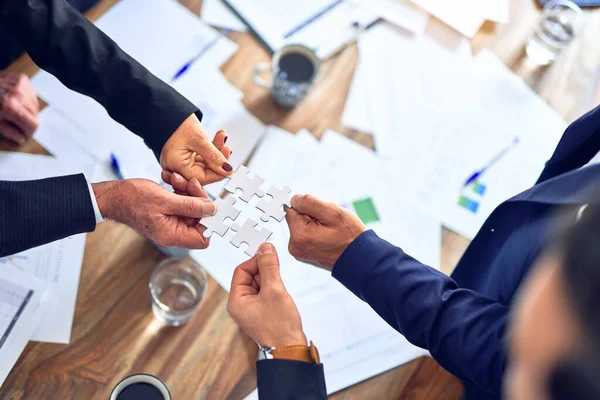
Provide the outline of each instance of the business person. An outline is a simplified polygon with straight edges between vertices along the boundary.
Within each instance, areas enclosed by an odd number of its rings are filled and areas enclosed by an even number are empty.
[[[505,397],[511,400],[549,400],[600,399],[600,315],[598,311],[600,303],[600,246],[600,196],[596,195],[593,204],[586,208],[576,223],[570,225],[562,232],[550,251],[545,252],[520,291],[511,320],[509,347],[510,360],[505,378]]]
[[[581,208],[590,202],[592,189],[600,179],[600,165],[589,163],[600,149],[600,108],[596,108],[569,126],[535,186],[501,204],[489,217],[461,259],[451,277],[423,264],[369,230],[352,214],[336,205],[323,202],[311,196],[295,196],[286,217],[291,231],[289,252],[298,259],[331,271],[334,277],[365,302],[412,343],[428,350],[437,362],[464,382],[467,399],[496,399],[502,397],[502,382],[507,362],[507,323],[516,291],[543,249],[547,246],[547,233],[551,231],[551,220],[558,211],[570,212],[573,219]]]
[[[111,117],[144,139],[147,145],[154,151],[164,170],[163,177],[170,184],[173,177],[182,177],[188,181],[194,178],[202,185],[215,182],[232,173],[232,167],[224,153],[231,152],[225,145],[218,148],[216,141],[226,141],[226,136],[215,137],[215,143],[211,142],[200,123],[202,113],[191,103],[169,86],[153,75],[119,48],[115,43],[63,0],[1,0],[0,5],[0,24],[19,41],[38,65],[54,75],[68,87],[93,98],[105,107]],[[70,235],[94,229],[96,219],[92,218],[93,202],[98,193],[92,194],[82,174],[30,183],[12,183],[0,182],[0,237],[3,253],[18,251]],[[4,87],[1,108],[6,111],[11,104],[7,95],[14,93]],[[27,216],[33,216],[36,224],[26,226]],[[21,135],[28,138],[30,132],[22,130]],[[22,141],[13,132],[12,136],[17,143]],[[54,217],[47,217],[54,212]]]
[[[324,373],[317,349],[312,342],[309,343],[303,331],[301,317],[293,300],[287,291],[281,278],[277,251],[271,243],[263,243],[256,256],[237,267],[233,274],[227,309],[231,316],[246,333],[258,344],[257,379],[259,398],[263,400],[315,400],[327,398]]]

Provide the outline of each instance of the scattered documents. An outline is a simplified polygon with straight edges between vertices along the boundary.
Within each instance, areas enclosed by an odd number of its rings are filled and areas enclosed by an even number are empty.
[[[48,310],[47,293],[48,284],[28,274],[17,271],[5,269],[1,258],[0,260],[0,385],[2,385],[27,344],[33,333],[38,327],[41,320]]]
[[[441,226],[436,220],[393,197],[394,185],[372,171],[377,169],[378,158],[372,151],[334,132],[327,132],[320,143],[306,130],[294,135],[275,127],[270,127],[248,165],[255,172],[271,183],[286,184],[295,189],[294,193],[309,193],[345,206],[364,220],[368,228],[372,228],[384,238],[401,247],[409,254],[434,267],[439,268],[441,243]],[[296,261],[287,251],[289,232],[288,226],[271,219],[263,225],[274,233],[270,240],[279,251],[283,280],[299,308],[307,336],[318,343],[324,365],[329,394],[337,391],[427,353],[411,345],[402,336],[389,326],[367,305],[331,277],[330,273]],[[192,252],[192,256],[228,291],[234,268],[248,258],[242,252],[231,252],[226,240],[215,240],[207,250]],[[260,220],[261,212],[252,206],[261,200],[255,197],[238,218]],[[365,187],[355,182],[366,182]],[[374,168],[362,168],[365,164]]]
[[[368,32],[359,43],[361,57],[342,122],[373,132],[376,151],[381,160],[382,168],[392,181],[402,182],[403,197],[408,203],[416,205],[454,231],[470,239],[474,237],[489,214],[502,202],[533,185],[553,151],[566,126],[565,122],[519,78],[488,51],[483,49],[474,59],[467,48],[448,49],[427,36],[409,37],[386,26],[378,25]],[[482,175],[477,181],[465,188],[465,183],[472,174],[482,168],[499,152],[516,141],[516,145]],[[397,52],[389,53],[388,48],[394,48]],[[376,62],[384,58],[386,63]]]

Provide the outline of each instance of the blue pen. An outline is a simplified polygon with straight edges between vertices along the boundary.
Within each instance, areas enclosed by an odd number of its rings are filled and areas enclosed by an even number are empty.
[[[192,65],[194,63],[205,53],[216,44],[219,39],[231,32],[231,29],[224,29],[221,33],[210,42],[202,48],[200,52],[194,57],[182,66],[176,73],[171,80],[173,81],[177,79],[187,71]]]
[[[504,148],[497,154],[483,167],[479,170],[473,173],[465,182],[464,187],[465,187],[474,182],[478,180],[483,173],[494,164],[502,158],[515,146],[519,143],[519,137],[514,137],[513,142]]]
[[[114,153],[111,153],[111,168],[115,176],[120,180],[124,180],[125,178],[120,167],[120,164]]]

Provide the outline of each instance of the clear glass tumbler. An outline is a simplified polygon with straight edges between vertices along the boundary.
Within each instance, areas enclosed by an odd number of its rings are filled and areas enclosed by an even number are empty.
[[[528,57],[535,63],[541,65],[545,65],[549,64],[555,60],[563,49],[578,35],[583,27],[583,11],[574,3],[567,0],[555,0],[546,4],[539,20],[538,24],[529,40],[526,49]]]
[[[156,319],[166,324],[176,326],[184,324],[191,319],[197,310],[206,290],[207,284],[207,276],[201,267],[191,259],[180,259],[170,258],[161,262],[154,270],[149,284],[152,300],[152,308]]]

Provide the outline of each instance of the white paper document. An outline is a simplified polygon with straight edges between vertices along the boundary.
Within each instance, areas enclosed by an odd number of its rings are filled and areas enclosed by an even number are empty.
[[[0,261],[0,386],[2,385],[27,344],[34,331],[38,328],[40,321],[48,309],[47,294],[48,284],[28,274],[3,268]]]
[[[441,20],[465,36],[471,38],[475,35],[486,20],[483,10],[485,2],[480,0],[457,0],[453,1],[441,0],[411,0],[417,5]]]
[[[370,11],[375,13],[383,19],[409,31],[415,34],[422,34],[425,30],[429,21],[429,17],[427,13],[419,9],[407,0],[352,0],[353,2]]]
[[[372,151],[333,132],[327,132],[320,143],[305,130],[293,135],[279,128],[270,127],[249,164],[249,168],[266,180],[265,189],[270,185],[289,185],[295,193],[310,193],[323,199],[347,206],[354,212],[353,204],[358,201],[372,203],[379,218],[367,222],[367,226],[389,241],[400,246],[408,253],[425,263],[437,268],[440,262],[441,230],[439,222],[409,205],[396,200],[391,194],[401,186],[372,173],[377,170],[377,157]],[[278,250],[283,281],[299,308],[307,336],[318,344],[324,365],[328,391],[332,393],[428,353],[409,344],[405,338],[388,325],[367,305],[331,277],[330,273],[296,261],[287,251],[289,230],[285,221],[280,223],[272,220],[260,225],[274,232],[270,240]],[[235,266],[248,259],[243,251],[234,249],[229,242],[231,233],[224,238],[214,237],[208,250],[192,251],[192,256],[228,291]],[[259,222],[261,213],[254,207],[259,200],[255,198],[247,205],[242,203],[237,206],[244,209],[236,221],[242,221],[249,217]],[[365,186],[355,184],[365,182]]]
[[[202,5],[201,18],[209,24],[217,27],[235,30],[238,31],[246,31],[247,29],[246,25],[226,6],[222,0],[203,0]]]
[[[6,257],[0,257],[0,269],[12,273],[23,273],[48,283],[52,306],[45,314],[38,330],[27,338],[31,340],[60,343],[69,343],[78,289],[79,280],[84,252],[86,234],[80,234],[24,251],[24,252]],[[0,180],[30,180],[67,175],[78,172],[76,168],[67,165],[52,157],[47,156],[0,152]]]

